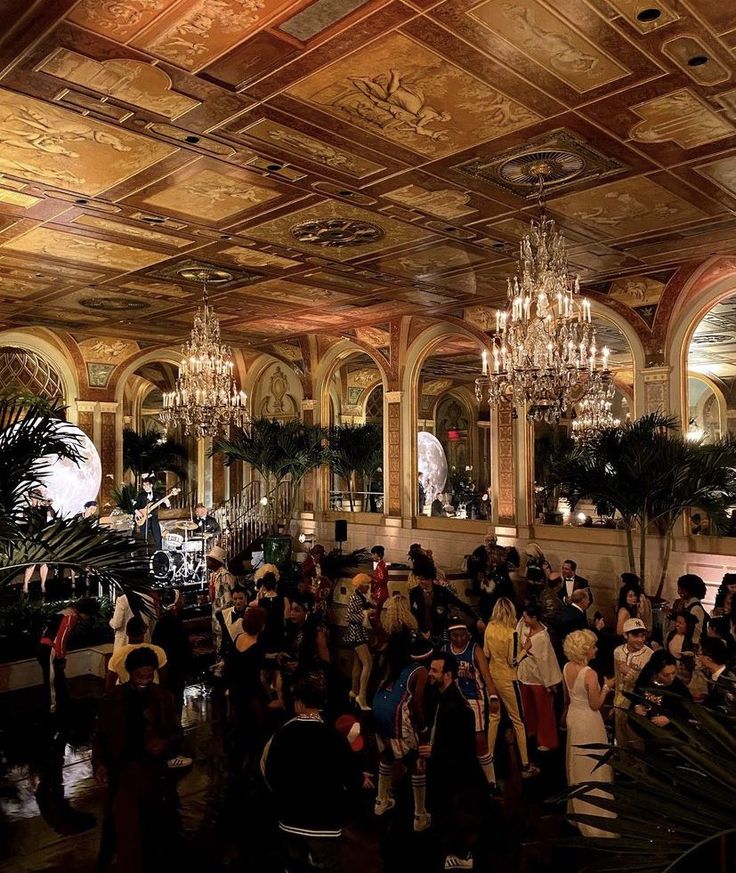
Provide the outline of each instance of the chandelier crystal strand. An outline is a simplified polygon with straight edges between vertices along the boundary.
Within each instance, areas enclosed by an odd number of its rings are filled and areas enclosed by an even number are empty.
[[[570,275],[565,238],[545,212],[543,195],[544,165],[536,169],[540,180],[539,200],[540,218],[531,220],[530,231],[521,241],[517,275],[508,279],[507,308],[496,313],[496,329],[492,337],[492,361],[484,352],[481,378],[476,379],[476,396],[480,401],[485,395],[491,406],[506,402],[518,407],[526,406],[528,419],[557,422],[572,404],[597,385],[606,394],[613,392],[608,365],[608,348],[603,348],[599,367],[595,331],[592,325],[590,301],[580,294],[579,279]]]
[[[612,402],[600,388],[591,390],[577,403],[576,416],[572,423],[572,437],[576,442],[581,443],[588,441],[600,430],[611,427],[619,427],[620,419],[614,417],[612,410]]]
[[[221,343],[219,322],[208,301],[206,272],[202,270],[203,292],[203,304],[196,314],[190,339],[182,348],[182,355],[175,390],[164,393],[161,420],[167,428],[181,425],[185,433],[199,438],[215,436],[231,425],[245,426],[248,420],[247,395],[238,389],[233,375],[234,365],[230,347]]]

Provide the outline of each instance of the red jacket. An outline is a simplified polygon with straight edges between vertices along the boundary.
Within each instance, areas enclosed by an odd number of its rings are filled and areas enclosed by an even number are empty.
[[[377,564],[372,574],[371,593],[371,597],[379,611],[389,595],[388,586],[388,568],[385,561],[381,560]]]

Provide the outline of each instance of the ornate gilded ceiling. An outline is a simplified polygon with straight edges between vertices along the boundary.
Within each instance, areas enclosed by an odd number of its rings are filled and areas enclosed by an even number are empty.
[[[82,343],[103,336],[106,344],[179,341],[186,333],[201,290],[178,273],[203,263],[231,272],[233,280],[211,290],[227,339],[242,346],[274,346],[296,360],[299,334],[350,335],[369,346],[389,345],[388,323],[404,315],[463,318],[477,326],[500,300],[534,201],[528,167],[540,154],[555,167],[547,206],[567,232],[573,264],[596,295],[645,331],[653,325],[665,285],[678,267],[717,254],[736,254],[736,3],[717,0],[271,0],[8,0],[0,46],[0,326],[46,325],[70,332]]]

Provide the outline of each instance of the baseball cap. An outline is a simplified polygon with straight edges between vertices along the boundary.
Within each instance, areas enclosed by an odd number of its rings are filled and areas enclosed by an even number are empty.
[[[642,620],[638,618],[630,618],[624,622],[623,629],[623,634],[625,635],[631,632],[638,631],[648,632],[646,626]]]

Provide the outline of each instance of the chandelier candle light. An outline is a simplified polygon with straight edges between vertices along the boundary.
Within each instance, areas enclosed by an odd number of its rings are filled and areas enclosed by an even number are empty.
[[[548,165],[541,162],[532,169],[539,180],[540,217],[531,221],[530,232],[521,240],[517,275],[508,280],[508,304],[505,311],[496,311],[496,329],[492,337],[492,363],[484,349],[482,356],[482,374],[475,382],[476,397],[480,401],[485,394],[489,404],[496,406],[503,402],[526,407],[528,419],[557,422],[570,406],[595,389],[608,400],[614,391],[608,364],[609,350],[605,347],[598,353],[595,330],[592,325],[590,300],[580,295],[579,277],[570,275],[564,236],[546,215],[544,205],[544,178],[550,171]]]
[[[182,278],[203,282],[203,301],[195,316],[192,332],[188,343],[182,346],[182,355],[175,390],[163,394],[162,422],[168,428],[182,425],[185,434],[199,438],[215,436],[230,425],[244,426],[247,422],[247,395],[237,389],[233,375],[234,365],[230,347],[221,343],[219,322],[208,302],[207,284],[232,280],[232,276],[223,270],[182,270]]]

